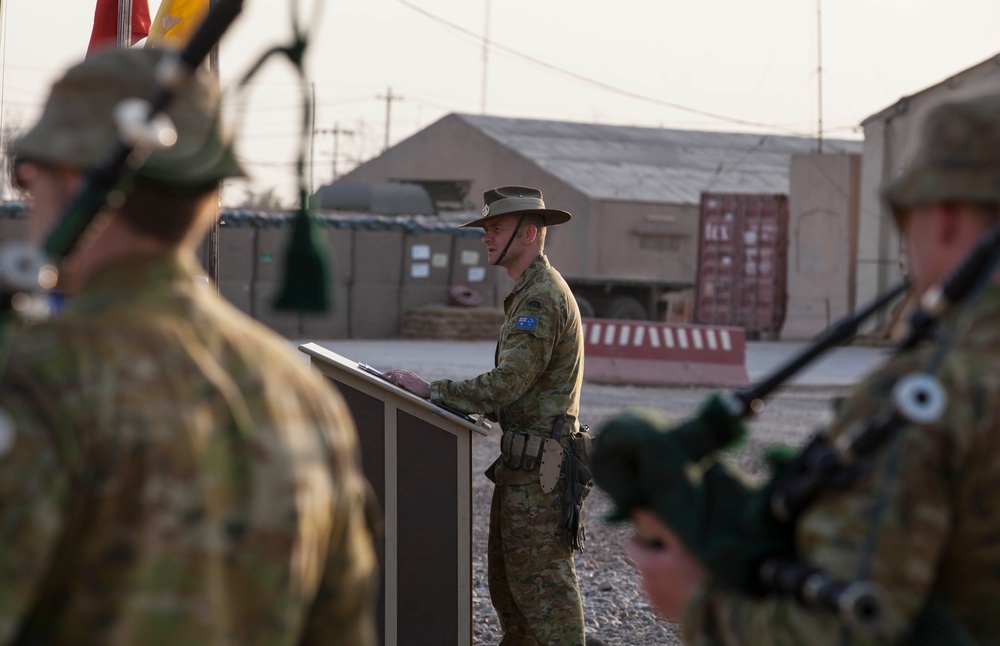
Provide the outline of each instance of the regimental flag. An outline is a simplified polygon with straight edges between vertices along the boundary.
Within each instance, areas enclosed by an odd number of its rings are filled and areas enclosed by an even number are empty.
[[[151,26],[147,43],[147,47],[153,47],[168,45],[179,49],[188,43],[209,10],[210,0],[162,0]]]
[[[96,0],[94,24],[87,52],[88,56],[97,50],[117,45],[119,0]],[[150,14],[148,0],[133,0],[131,14],[131,45],[146,37],[150,30]]]

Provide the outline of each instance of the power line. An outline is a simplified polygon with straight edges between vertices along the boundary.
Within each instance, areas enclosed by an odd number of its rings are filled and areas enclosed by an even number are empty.
[[[557,66],[505,46],[494,41],[490,41],[489,46],[511,56],[527,61],[532,64],[571,78],[580,82],[626,97],[700,116],[736,124],[780,130],[790,134],[803,135],[801,131],[784,128],[771,124],[736,118],[695,108],[645,95],[609,84]],[[482,36],[411,3],[406,0],[398,0],[401,4],[449,28],[479,41],[483,40]]]

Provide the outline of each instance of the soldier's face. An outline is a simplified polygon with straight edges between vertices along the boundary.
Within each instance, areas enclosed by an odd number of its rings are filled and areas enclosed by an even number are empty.
[[[80,189],[82,180],[80,172],[68,167],[25,161],[18,163],[15,170],[17,184],[29,193],[29,206],[28,237],[31,244],[41,244],[51,232],[64,209]]]
[[[500,262],[500,256],[514,232],[520,216],[514,214],[497,217],[486,222],[483,227],[484,231],[482,239],[487,249],[489,264],[494,265],[499,264],[504,265],[517,256],[520,250],[514,248],[518,246],[516,242],[511,244],[504,258]]]
[[[899,219],[908,277],[916,293],[923,294],[927,289],[945,279],[963,258],[984,230],[976,219],[961,206],[949,203],[936,203],[909,209]]]

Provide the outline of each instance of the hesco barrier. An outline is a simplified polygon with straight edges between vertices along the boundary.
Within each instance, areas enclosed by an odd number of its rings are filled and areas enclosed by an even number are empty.
[[[746,385],[749,380],[746,368],[746,337],[744,329],[737,327],[659,323],[625,320],[583,319],[585,358],[584,377],[586,381],[598,383],[663,386],[724,386],[729,387]]]
[[[485,306],[500,307],[509,280],[501,270],[488,264],[480,230],[459,227],[477,214],[450,214],[439,216],[380,216],[322,213],[316,214],[317,234],[326,242],[332,307],[326,314],[299,314],[274,311],[272,306],[283,280],[284,258],[294,216],[293,212],[222,209],[219,215],[217,268],[219,293],[241,310],[278,333],[293,338],[392,338],[398,336],[406,313],[412,309],[446,304],[456,287],[475,291]],[[0,203],[0,242],[25,240],[26,212],[22,203]],[[200,255],[204,267],[209,268],[208,245],[203,243]]]

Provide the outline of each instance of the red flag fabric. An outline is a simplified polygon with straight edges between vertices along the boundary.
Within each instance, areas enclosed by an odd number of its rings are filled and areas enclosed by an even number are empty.
[[[96,4],[93,30],[87,52],[88,56],[96,50],[115,45],[117,41],[119,0],[97,0]],[[134,44],[148,35],[151,22],[148,0],[132,0],[132,14],[131,39],[130,44]]]

